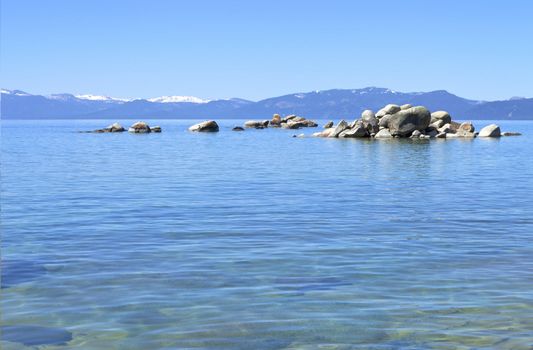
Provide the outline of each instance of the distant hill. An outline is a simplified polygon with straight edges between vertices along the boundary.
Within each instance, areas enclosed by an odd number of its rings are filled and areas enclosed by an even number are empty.
[[[221,100],[205,100],[192,96],[168,96],[146,99],[127,100],[103,96],[87,95],[58,94],[46,96],[29,94],[23,91],[2,89],[1,98],[1,117],[7,119],[92,119],[115,118],[269,118],[275,113],[286,114],[297,114],[311,118],[356,118],[365,108],[376,111],[388,103],[422,105],[432,110],[447,110],[456,119],[504,119],[513,120],[533,119],[533,98],[513,98],[509,100],[487,102],[466,99],[442,90],[427,92],[398,92],[384,88],[370,87],[361,89],[337,89],[293,94],[270,98],[255,102],[237,98]]]

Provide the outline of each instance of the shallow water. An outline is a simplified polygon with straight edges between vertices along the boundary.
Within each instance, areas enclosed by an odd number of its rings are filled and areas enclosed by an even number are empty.
[[[3,326],[39,326],[72,333],[72,339],[62,345],[42,345],[44,349],[174,349],[178,348],[243,349],[527,349],[533,348],[533,161],[533,122],[500,122],[503,130],[523,132],[524,136],[495,139],[453,140],[341,140],[289,137],[297,131],[274,129],[231,132],[231,127],[243,121],[223,121],[218,134],[192,134],[185,130],[193,121],[150,121],[163,127],[163,133],[149,135],[76,133],[109,125],[108,121],[2,121],[2,280],[10,282],[1,289],[2,322]],[[45,331],[28,335],[27,345],[54,344]],[[25,344],[3,340],[2,349],[26,349]],[[490,122],[475,122],[478,128]]]

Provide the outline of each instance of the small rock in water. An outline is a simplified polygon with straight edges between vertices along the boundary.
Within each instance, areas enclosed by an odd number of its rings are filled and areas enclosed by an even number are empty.
[[[500,137],[501,135],[501,131],[499,126],[495,124],[489,124],[491,125],[486,126],[480,130],[478,137]]]
[[[141,121],[134,123],[128,130],[128,132],[133,133],[149,133],[152,131],[151,130],[147,123],[142,121]]]
[[[244,127],[249,128],[263,129],[264,128],[269,126],[270,121],[266,120],[261,121],[257,120],[249,120],[244,123]]]
[[[500,135],[503,136],[521,136],[522,134],[518,132],[504,132]]]
[[[160,133],[162,130],[160,126],[152,126],[154,127],[150,127],[151,132],[158,133]]]
[[[217,123],[212,120],[208,120],[210,121],[205,121],[194,125],[189,128],[189,131],[198,132],[217,132],[219,131],[219,127]]]
[[[327,129],[333,127],[334,124],[333,121],[330,121],[326,123],[323,127],[325,129]]]
[[[298,138],[304,138],[305,136],[305,134],[301,133],[303,134],[295,134],[291,137]]]
[[[234,126],[236,127],[232,128],[232,131],[242,131],[246,130],[244,128],[239,126]]]

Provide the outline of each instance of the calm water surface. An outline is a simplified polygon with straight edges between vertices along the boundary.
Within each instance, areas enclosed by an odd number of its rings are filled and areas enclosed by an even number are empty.
[[[218,134],[193,134],[185,131],[192,121],[150,121],[163,127],[163,133],[146,135],[75,133],[108,125],[108,121],[2,121],[2,244],[2,349],[529,349],[533,348],[533,122],[500,122],[504,130],[522,132],[524,136],[495,139],[455,140],[340,140],[290,137],[295,131],[274,129],[231,132],[231,127],[242,122],[224,121]],[[476,122],[478,129],[489,122]]]

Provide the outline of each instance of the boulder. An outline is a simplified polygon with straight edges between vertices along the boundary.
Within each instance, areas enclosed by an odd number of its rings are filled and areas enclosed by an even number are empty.
[[[293,114],[289,115],[288,115],[281,119],[281,123],[285,123],[292,119],[296,118],[297,116]]]
[[[361,120],[362,118],[363,122],[367,121],[371,119],[375,119],[376,118],[374,112],[371,110],[367,110],[369,109],[365,110],[364,110],[361,115]]]
[[[311,120],[306,120],[302,121],[305,125],[307,127],[318,127],[318,124],[315,122]]]
[[[327,128],[320,132],[313,133],[312,136],[317,137],[329,137],[329,136],[334,130],[334,128]]]
[[[128,132],[133,133],[149,133],[152,131],[151,130],[147,123],[141,121],[134,123],[128,130]]]
[[[448,135],[444,132],[439,132],[436,136],[436,138],[446,138],[446,135]]]
[[[270,122],[270,125],[273,127],[279,127],[281,123],[281,116],[278,114],[274,114]]]
[[[333,121],[330,121],[326,123],[323,127],[325,129],[333,127],[334,123]]]
[[[522,134],[518,132],[504,132],[500,135],[503,136],[521,136]]]
[[[189,128],[189,131],[198,132],[217,132],[219,131],[219,127],[217,123],[216,122],[212,120],[208,120],[194,125]]]
[[[410,136],[414,130],[424,131],[428,127],[431,117],[430,112],[424,107],[418,106],[403,110],[402,110],[392,115],[389,120],[388,125],[390,131],[393,136],[406,137]]]
[[[480,130],[479,134],[477,135],[480,137],[500,137],[501,135],[501,131],[499,126],[495,124],[491,124],[487,126],[486,126]]]
[[[370,110],[365,110],[362,114],[361,119],[363,123],[364,126],[368,132],[368,134],[377,133],[379,130],[379,122],[374,113]]]
[[[247,121],[244,123],[244,127],[249,128],[263,128],[268,127],[269,123],[269,121],[267,120],[260,121],[256,120],[249,120],[251,121]]]
[[[358,138],[365,137],[369,136],[369,135],[366,128],[362,125],[358,125],[353,128],[342,131],[338,136],[340,138]]]
[[[470,122],[464,122],[460,124],[456,131],[461,132],[465,132],[472,133],[476,130],[475,129],[474,125]]]
[[[117,122],[114,123],[105,128],[106,132],[124,132],[125,130],[122,126],[122,125]]]
[[[422,132],[418,130],[414,130],[411,135],[410,137],[413,138],[418,138],[422,136]]]
[[[156,133],[161,133],[162,130],[160,126],[154,126],[149,128],[152,130],[150,131]]]
[[[424,134],[430,137],[431,138],[435,138],[439,133],[439,131],[435,128],[429,127],[425,130]]]
[[[431,119],[430,123],[432,124],[440,120],[443,121],[443,124],[450,123],[451,123],[452,120],[451,117],[448,112],[444,111],[438,111],[431,113]]]
[[[395,104],[388,104],[377,112],[375,115],[378,118],[380,118],[388,114],[394,114],[400,111],[401,110],[400,106],[399,106]]]
[[[448,123],[439,128],[438,129],[439,132],[450,133],[456,132],[455,131],[452,127],[450,123]]]
[[[381,127],[388,128],[388,124],[391,116],[392,115],[388,114],[380,118],[378,123],[379,127]]]
[[[345,120],[341,120],[334,129],[329,135],[328,137],[338,137],[340,133],[349,128],[349,127],[346,121]]]
[[[436,120],[436,121],[431,123],[430,126],[431,127],[435,128],[436,129],[440,129],[442,127],[446,124],[444,121],[439,119],[440,120]]]
[[[400,108],[401,110],[405,110],[410,108],[413,106],[410,104],[403,104],[405,105],[401,105]]]
[[[236,127],[232,128],[232,131],[242,131],[246,130],[244,128],[239,126],[234,126]]]
[[[392,138],[392,136],[389,130],[390,129],[384,128],[380,130],[379,131],[374,137],[377,139],[382,138]]]

